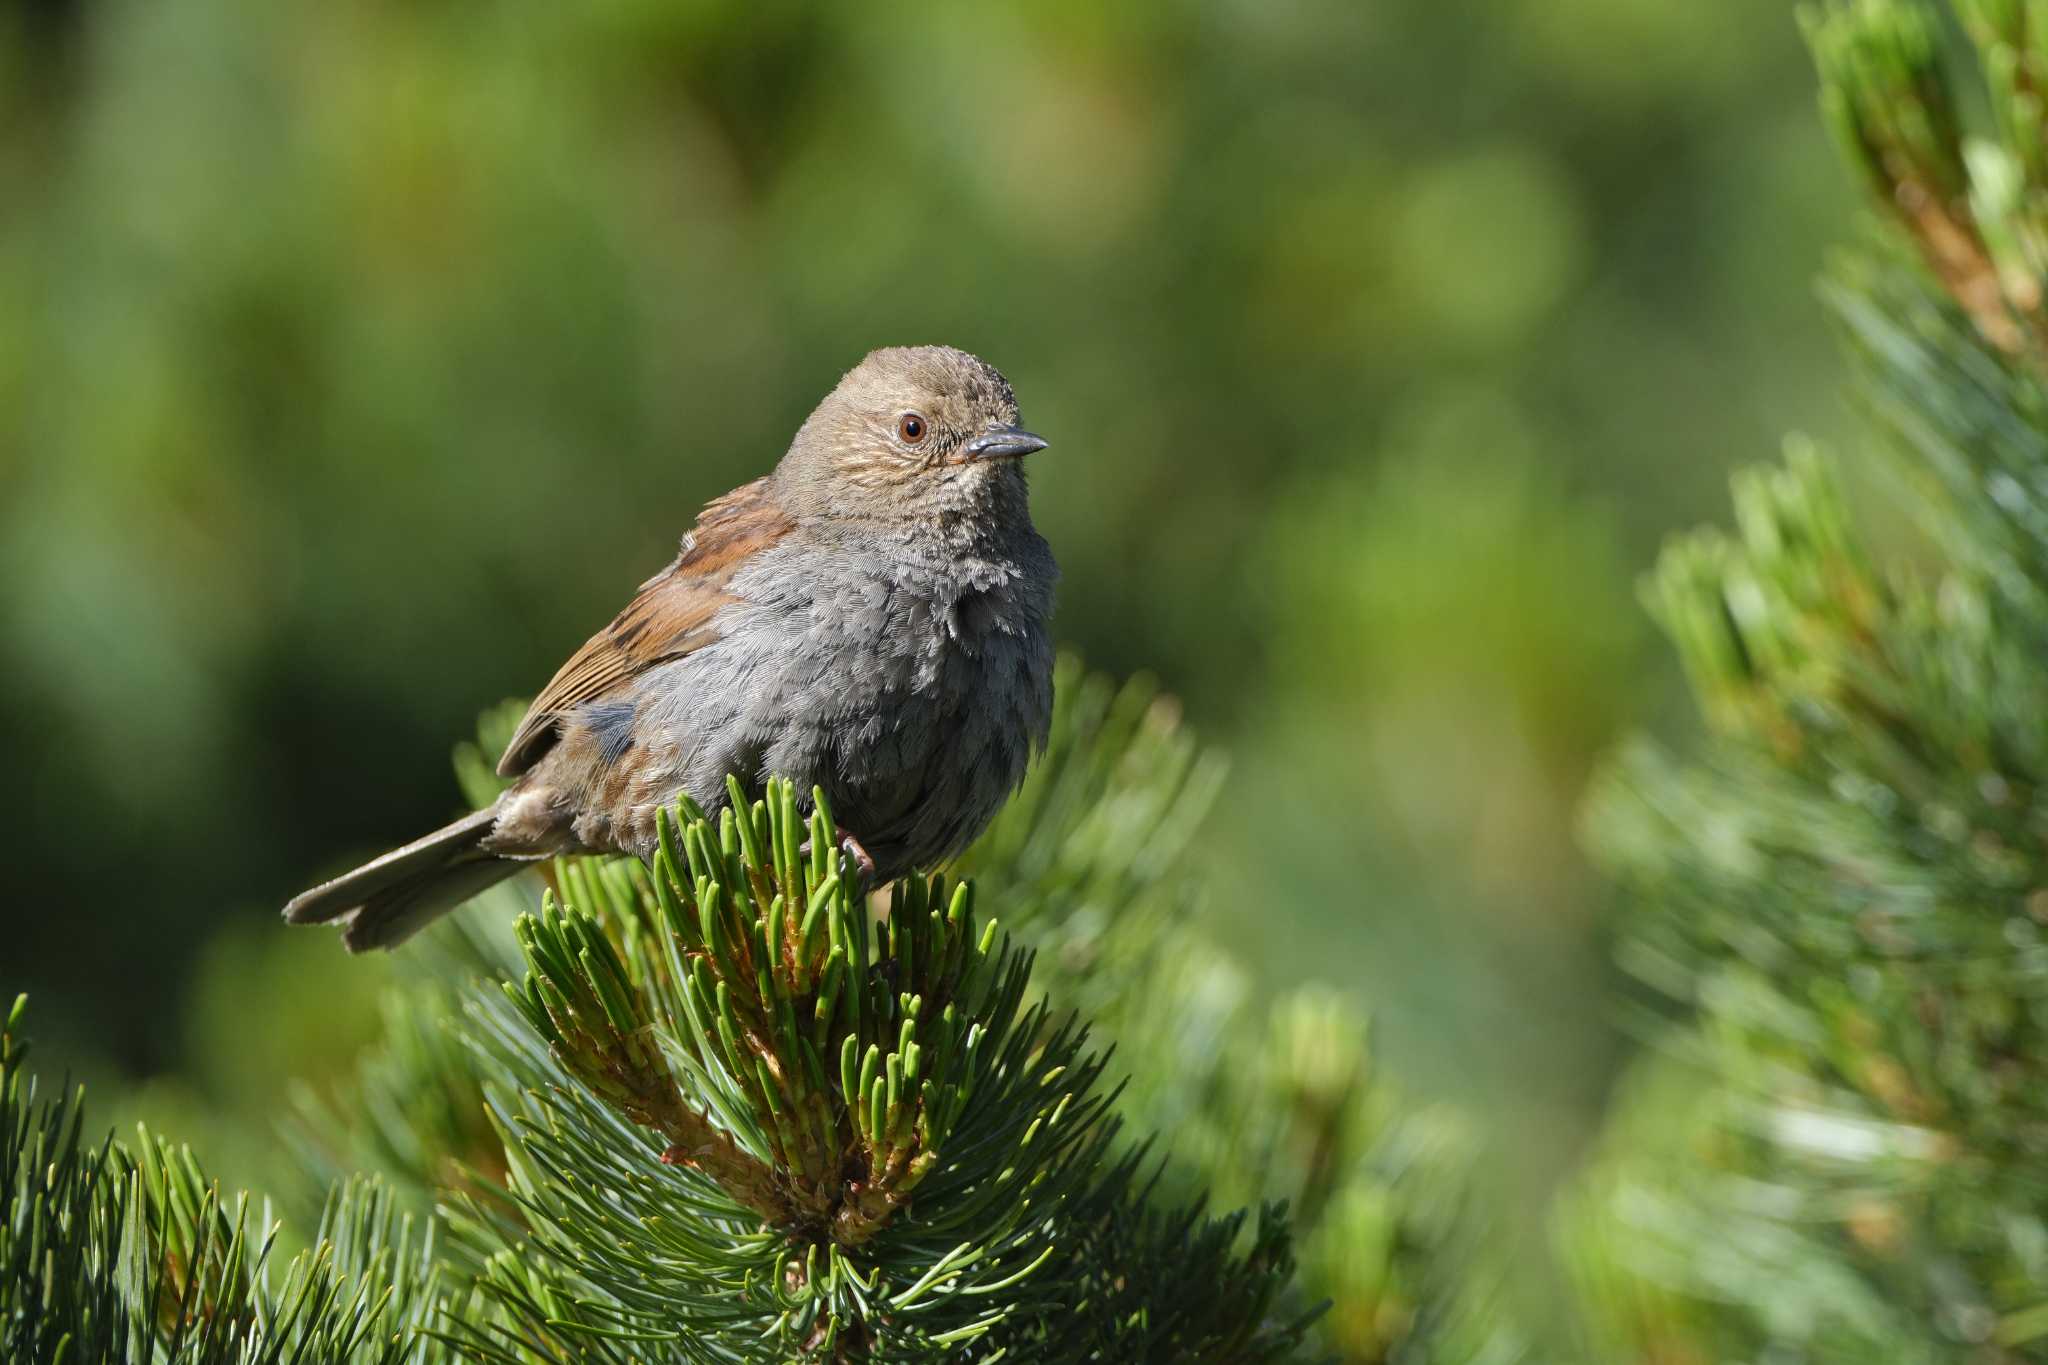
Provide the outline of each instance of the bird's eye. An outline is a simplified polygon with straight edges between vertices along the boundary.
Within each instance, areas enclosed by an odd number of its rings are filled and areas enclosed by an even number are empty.
[[[898,429],[899,435],[905,443],[913,445],[920,443],[927,435],[927,424],[920,415],[913,412],[904,414],[899,418]]]

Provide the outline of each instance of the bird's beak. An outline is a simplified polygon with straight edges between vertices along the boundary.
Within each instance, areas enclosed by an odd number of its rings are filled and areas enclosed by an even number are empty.
[[[991,430],[966,442],[960,449],[962,461],[975,461],[1021,457],[1046,448],[1049,443],[1040,437],[1015,426],[1008,426]]]

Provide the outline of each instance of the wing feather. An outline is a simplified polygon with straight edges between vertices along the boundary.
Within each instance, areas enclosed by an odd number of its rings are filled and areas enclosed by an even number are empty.
[[[719,638],[713,621],[719,609],[739,599],[730,591],[730,582],[742,564],[786,535],[794,523],[774,500],[767,478],[745,485],[707,505],[673,563],[646,583],[615,619],[574,653],[532,703],[498,764],[498,774],[510,778],[526,771],[556,742],[562,720],[579,706],[601,698],[653,666],[687,655]]]

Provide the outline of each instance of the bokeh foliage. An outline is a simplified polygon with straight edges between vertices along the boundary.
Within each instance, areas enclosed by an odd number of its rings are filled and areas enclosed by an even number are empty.
[[[1232,812],[1206,835],[1242,906],[1273,876],[1272,908],[1222,931],[1268,982],[1312,976],[1380,996],[1388,1048],[1465,1099],[1549,1107],[1548,1129],[1584,1128],[1606,1046],[1583,1003],[1599,958],[1564,815],[1610,729],[1646,703],[1618,585],[1660,528],[1710,507],[1723,460],[1790,423],[1828,423],[1823,337],[1804,284],[1842,199],[1780,0],[1681,6],[1598,0],[817,6],[731,0],[313,5],[234,0],[21,0],[0,9],[0,741],[22,779],[0,785],[0,821],[42,853],[5,927],[51,1054],[158,1076],[149,1103],[254,1112],[261,1083],[212,1069],[223,1006],[190,1000],[247,967],[268,911],[312,878],[447,818],[444,748],[483,704],[531,690],[656,565],[702,501],[761,471],[823,388],[870,344],[946,339],[1004,366],[1052,448],[1034,478],[1037,512],[1066,569],[1059,631],[1116,674],[1153,669],[1234,754]],[[359,1037],[375,1011],[333,964],[278,948],[304,996],[326,996]],[[156,889],[138,904],[82,811],[131,821]],[[1501,568],[1580,611],[1510,613],[1487,605]],[[1520,628],[1493,653],[1456,642],[1466,612]],[[1391,788],[1404,735],[1455,746]],[[111,907],[93,952],[50,902]],[[1529,1041],[1529,1064],[1503,1066],[1487,1040],[1503,1025]],[[1361,840],[1380,894],[1346,899]]]
[[[1837,260],[1824,281],[1884,457],[1939,552],[1926,564],[1874,554],[1846,507],[1832,463],[1806,443],[1735,482],[1736,529],[1675,540],[1644,587],[1646,602],[1677,647],[1710,733],[1687,758],[1645,742],[1625,750],[1598,787],[1587,816],[1593,846],[1630,890],[1622,957],[1644,982],[1693,1012],[1632,1083],[1573,1225],[1602,1353],[1610,1358],[1955,1361],[2033,1360],[2048,1349],[2048,1124],[2042,1106],[2048,807],[2048,350],[2041,327],[2048,172],[2040,147],[2048,13],[2033,4],[1958,3],[1958,27],[1921,0],[1853,0],[1807,11],[1829,121],[1886,214],[1876,241]]]
[[[1136,1127],[1182,1135],[1179,1190],[1294,1199],[1304,1284],[1342,1299],[1321,1327],[1367,1358],[1452,1317],[1419,1250],[1456,1234],[1470,1135],[1506,1154],[1496,1216],[1526,1223],[1593,1123],[1612,1058],[1595,893],[1571,848],[1568,813],[1617,722],[1658,709],[1667,688],[1631,623],[1625,567],[1661,529],[1710,505],[1727,459],[1787,426],[1832,425],[1807,275],[1840,201],[1795,35],[1778,0],[1676,6],[1623,0],[823,7],[612,0],[599,6],[63,0],[0,8],[0,741],[11,762],[0,817],[26,848],[0,927],[56,1057],[153,1075],[119,1106],[195,1135],[234,1177],[275,1176],[279,1076],[298,1073],[309,1146],[337,1172],[373,1166],[413,1193],[501,1175],[480,1109],[429,1102],[415,1082],[461,1060],[424,1021],[454,1007],[431,987],[380,1006],[383,973],[272,929],[267,912],[314,875],[445,819],[453,800],[440,757],[480,702],[527,690],[654,565],[701,500],[759,471],[824,386],[868,344],[941,338],[981,350],[1012,374],[1031,420],[1056,440],[1035,481],[1036,508],[1067,569],[1060,630],[1118,672],[1155,668],[1236,756],[1228,776],[1197,767],[1163,827],[1214,874],[1211,930],[1168,952],[1126,915],[1119,869],[1077,860],[1038,939],[1040,968],[1170,1086],[1125,1094]],[[1412,1088],[1477,1110],[1469,1124],[1396,1101],[1361,1042],[1360,996]],[[1147,964],[1160,983],[1125,1004],[1095,995],[1090,963]],[[1965,169],[1994,200],[2032,183],[2001,163]],[[983,885],[1021,935],[1036,892]],[[361,1095],[382,1095],[375,1133],[335,1121]],[[1235,1063],[1272,1046],[1290,1060],[1274,1075]],[[2032,240],[2016,232],[1986,250],[2024,263]],[[1195,999],[1217,1012],[1200,1030],[1169,1008]],[[2025,8],[1984,3],[1966,17],[2000,25]]]

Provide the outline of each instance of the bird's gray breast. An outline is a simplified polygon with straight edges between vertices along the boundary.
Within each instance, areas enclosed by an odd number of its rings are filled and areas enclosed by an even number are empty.
[[[841,826],[861,840],[885,877],[945,859],[974,839],[1019,781],[1050,720],[1052,659],[1048,622],[1053,573],[1049,553],[1035,535],[1015,554],[936,562],[888,549],[784,543],[761,553],[731,583],[735,601],[716,618],[719,640],[647,679],[653,694],[641,698],[643,734],[648,708],[664,711],[663,731],[676,736],[674,782],[710,809],[721,803],[724,777],[730,770],[751,786],[773,773],[825,788]]]

